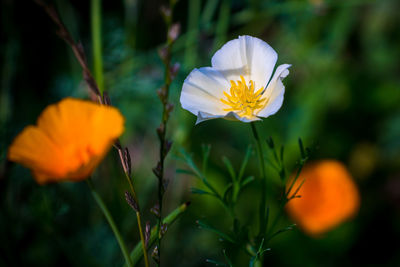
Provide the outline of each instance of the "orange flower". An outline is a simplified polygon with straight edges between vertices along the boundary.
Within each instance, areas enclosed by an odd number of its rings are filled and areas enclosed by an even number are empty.
[[[9,149],[8,156],[9,160],[17,162],[31,169],[36,181],[40,184],[59,181],[79,181],[88,177],[104,157],[116,138],[117,138],[124,132],[124,119],[118,110],[112,107],[98,105],[92,102],[69,98],[66,98],[58,103],[48,106],[39,117],[37,122],[37,126],[27,126],[15,139]]]
[[[349,173],[343,164],[334,160],[324,160],[310,165],[304,169],[293,187],[292,192],[300,185],[305,177],[305,181],[297,195],[302,196],[299,198],[295,198],[289,201],[286,207],[287,211],[294,221],[307,233],[316,236],[333,228],[354,215],[359,210],[360,199],[358,190]]]

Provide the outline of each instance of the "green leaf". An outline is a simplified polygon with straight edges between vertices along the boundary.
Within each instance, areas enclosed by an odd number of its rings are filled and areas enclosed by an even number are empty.
[[[270,240],[278,235],[283,233],[294,229],[296,225],[297,224],[292,224],[279,230],[273,234],[272,234],[270,238],[269,236],[269,240]]]
[[[267,143],[270,149],[274,149],[275,145],[274,146],[274,142],[271,136],[270,137],[266,139],[266,143]]]
[[[249,176],[243,180],[241,184],[241,187],[243,187],[255,180],[254,177],[255,176]]]
[[[174,210],[165,217],[162,222],[168,225],[168,230],[172,224],[185,212],[190,203],[191,202],[186,202]],[[130,258],[135,266],[143,256],[142,242],[141,244],[140,240],[130,254]],[[150,247],[154,244],[156,240],[158,235],[157,226],[154,226],[151,230],[151,232],[149,242],[147,247],[148,251]]]
[[[257,258],[258,257],[254,256],[252,257],[251,258],[249,263],[249,267],[254,267],[255,261],[256,263]]]
[[[250,144],[247,148],[245,156],[242,162],[238,177],[238,181],[240,182],[244,174],[245,169],[247,165],[247,164],[252,152],[252,148]]]
[[[306,153],[304,148],[303,143],[301,139],[301,138],[298,139],[299,147],[302,159],[305,159],[306,157]]]
[[[280,151],[280,159],[282,166],[284,162],[284,147],[282,144]]]
[[[224,190],[223,197],[223,201],[226,202],[227,202],[228,194],[232,191],[233,185],[232,183],[229,183]]]
[[[216,196],[211,192],[207,191],[197,188],[192,187],[191,189],[191,193],[194,194],[207,195]]]
[[[205,177],[203,175],[194,162],[191,156],[182,148],[179,149],[179,150],[182,155],[184,160],[186,163],[195,174],[197,176],[202,179]]]
[[[224,156],[223,159],[223,161],[228,170],[231,177],[232,182],[236,183],[236,174],[232,164],[228,158]]]
[[[286,176],[286,172],[284,166],[282,166],[280,171],[279,172],[280,179],[283,181],[284,179],[285,181]]]
[[[234,244],[236,243],[233,238],[212,226],[205,223],[205,222],[198,220],[196,223],[198,224],[200,228],[210,231],[215,233],[223,239]]]
[[[211,148],[211,145],[204,145],[203,143],[202,148],[203,161],[202,164],[202,171],[204,175],[206,171],[207,170],[209,157]]]
[[[225,259],[228,263],[229,267],[233,267],[233,265],[231,261],[227,255],[226,256],[226,251],[227,250],[223,249],[223,252]]]
[[[195,173],[193,171],[184,169],[177,169],[176,172],[178,174],[185,174],[195,176],[197,177]]]
[[[264,243],[264,237],[261,242],[257,252],[256,251],[256,255],[251,258],[249,264],[250,267],[254,266],[254,265],[259,258],[267,251],[270,251],[270,248],[263,249]]]

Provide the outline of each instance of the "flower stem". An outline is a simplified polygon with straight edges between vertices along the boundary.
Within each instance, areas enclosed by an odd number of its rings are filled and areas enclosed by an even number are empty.
[[[142,224],[141,219],[141,215],[139,209],[136,213],[137,220],[140,237],[141,241],[145,264],[146,267],[149,267],[149,263],[146,245],[145,242],[145,238],[143,232]],[[129,184],[131,191],[132,195],[138,206],[139,206],[139,204],[136,193],[133,186],[132,182],[128,174],[128,173],[125,172],[125,175]]]
[[[100,208],[107,220],[114,234],[115,238],[116,238],[125,259],[127,266],[132,267],[133,265],[129,256],[129,254],[124,241],[108,209],[100,196],[95,189],[91,180],[89,177],[86,181],[89,187],[93,197],[96,202]]]
[[[103,93],[104,87],[103,65],[102,54],[102,50],[101,19],[102,14],[101,11],[101,0],[91,0],[91,29],[92,35],[93,53],[94,75],[96,81],[101,94]]]
[[[259,234],[258,236],[259,238],[265,234],[267,222],[265,221],[266,219],[266,188],[267,186],[266,173],[264,157],[263,147],[258,134],[257,129],[254,122],[251,122],[251,126],[253,134],[254,137],[257,144],[257,149],[259,160],[261,177],[262,179],[261,198],[259,214],[260,218],[259,217],[260,222],[259,229]]]
[[[160,51],[160,56],[163,61],[165,69],[164,76],[164,85],[159,89],[158,94],[163,108],[160,126],[157,129],[157,133],[160,141],[159,158],[157,165],[153,170],[154,174],[157,176],[158,182],[158,199],[159,211],[157,225],[157,254],[155,258],[158,266],[161,266],[161,242],[162,234],[161,230],[163,222],[162,218],[163,210],[163,199],[165,188],[164,169],[165,163],[165,159],[171,147],[172,143],[166,137],[168,120],[173,107],[173,105],[168,102],[170,86],[176,71],[172,71],[171,62],[171,54],[172,46],[178,34],[176,26],[174,31],[172,30],[173,26],[172,22],[173,12],[173,8],[175,4],[175,1],[170,1],[169,7],[164,9],[164,18],[167,29],[165,46]]]
[[[174,210],[163,219],[163,223],[168,225],[168,228],[174,223],[183,212],[185,212],[190,203],[191,202],[188,202],[181,205],[177,208]],[[130,255],[133,262],[135,263],[139,261],[143,255],[143,245],[142,243],[138,243],[133,250],[132,250]],[[151,230],[150,238],[149,239],[148,243],[148,247],[150,247],[155,243],[158,238],[158,229],[157,231],[158,226],[154,226]]]

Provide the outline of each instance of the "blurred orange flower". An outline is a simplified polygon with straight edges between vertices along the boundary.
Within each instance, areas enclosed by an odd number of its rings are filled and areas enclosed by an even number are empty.
[[[8,155],[9,160],[17,162],[31,169],[36,181],[40,184],[44,184],[49,182],[66,181],[79,181],[88,177],[104,157],[113,143],[124,131],[124,118],[117,109],[112,107],[99,105],[92,102],[69,98],[66,98],[58,103],[48,106],[40,115],[37,122],[37,126],[27,126],[15,139],[9,148]]]
[[[299,198],[295,198],[289,201],[286,207],[287,212],[298,225],[302,229],[307,233],[314,236],[321,234],[333,228],[354,215],[358,211],[360,203],[360,197],[357,187],[353,181],[351,176],[343,164],[334,160],[326,160],[314,163],[304,168],[294,186],[294,190],[299,187],[304,178],[306,180],[296,195],[302,196]]]

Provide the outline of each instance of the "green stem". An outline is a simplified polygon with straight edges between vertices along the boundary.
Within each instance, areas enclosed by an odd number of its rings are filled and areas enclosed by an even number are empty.
[[[115,238],[116,238],[125,259],[127,266],[132,267],[133,267],[133,265],[129,256],[129,254],[124,241],[108,209],[100,196],[95,189],[89,177],[86,181],[91,191],[93,197],[103,213],[107,220],[114,234]]]
[[[261,198],[260,207],[259,214],[260,212],[260,218],[259,233],[258,237],[264,236],[266,229],[266,186],[267,188],[266,172],[264,158],[263,147],[258,134],[257,129],[254,122],[251,122],[251,126],[254,138],[255,138],[257,145],[258,156],[259,158],[260,170],[262,178]]]
[[[172,223],[176,221],[181,214],[186,210],[190,203],[188,202],[183,204],[177,208],[165,217],[163,221],[164,224],[167,224],[168,228],[172,225]],[[130,255],[132,262],[137,263],[143,256],[143,247],[141,242],[139,242],[132,251]],[[158,231],[157,226],[154,226],[151,230],[150,238],[149,239],[147,248],[151,247],[156,241],[158,238]]]
[[[188,31],[186,41],[186,45],[184,58],[185,66],[190,69],[194,66],[197,60],[197,46],[199,30],[199,21],[201,5],[201,0],[192,0],[188,2]]]
[[[145,238],[143,232],[142,224],[141,219],[141,215],[139,209],[136,213],[137,220],[140,237],[141,241],[144,258],[145,264],[146,267],[149,267],[149,262],[147,253],[147,249],[145,243]],[[130,177],[126,171],[125,173],[125,177],[126,177],[134,199],[136,202],[139,207],[139,204],[137,196],[131,180]]]
[[[215,51],[219,49],[226,40],[227,38],[227,33],[229,28],[230,12],[230,1],[228,0],[222,0],[218,20],[216,25],[215,36],[213,47],[213,51]]]
[[[101,23],[102,25],[101,16],[102,18],[101,9],[101,0],[91,0],[91,30],[92,34],[93,54],[94,73],[94,77],[96,81],[101,94],[103,93],[104,89],[103,63],[102,56],[102,46]]]

